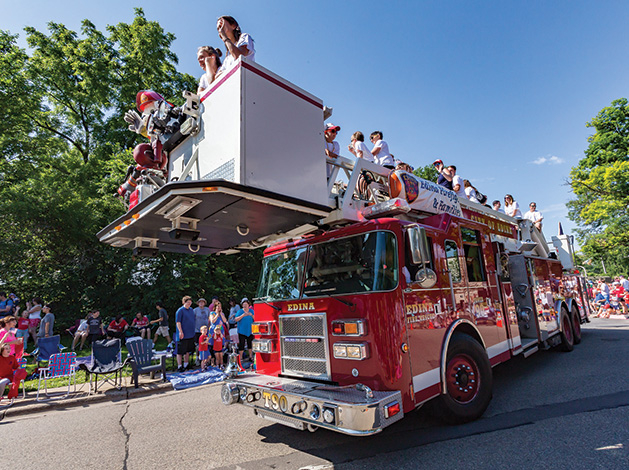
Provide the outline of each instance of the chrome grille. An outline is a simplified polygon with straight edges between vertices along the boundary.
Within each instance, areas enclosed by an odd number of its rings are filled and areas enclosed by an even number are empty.
[[[305,374],[311,377],[318,377],[326,375],[327,371],[326,362],[312,361],[301,359],[283,358],[282,363],[283,369],[289,371],[299,371],[303,375]]]
[[[325,326],[322,320],[323,317],[319,314],[315,316],[306,314],[302,315],[281,317],[280,321],[280,334],[283,336],[324,337]]]
[[[327,341],[326,313],[305,313],[290,315],[280,315],[279,319],[280,339],[280,345],[282,360],[282,373],[300,377],[330,380],[330,374]]]
[[[285,356],[294,357],[311,358],[325,358],[325,343],[321,341],[315,343],[303,342],[297,342],[287,341],[284,337],[282,340],[282,350]]]

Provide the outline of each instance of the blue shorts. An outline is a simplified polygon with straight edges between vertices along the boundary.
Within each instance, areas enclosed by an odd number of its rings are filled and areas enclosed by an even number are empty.
[[[210,351],[208,350],[204,351],[199,351],[199,359],[202,360],[206,360],[210,358]]]

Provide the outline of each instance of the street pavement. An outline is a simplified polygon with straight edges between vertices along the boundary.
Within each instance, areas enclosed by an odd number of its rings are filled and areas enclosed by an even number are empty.
[[[526,359],[518,358],[494,368],[494,397],[485,415],[475,422],[460,426],[444,426],[423,409],[409,413],[404,419],[373,437],[355,438],[324,430],[313,433],[301,432],[254,417],[250,409],[240,406],[225,407],[220,402],[220,383],[178,392],[160,388],[158,394],[139,396],[125,395],[112,402],[85,402],[79,406],[46,409],[26,414],[8,414],[0,424],[0,431],[5,438],[1,446],[3,461],[17,467],[44,469],[52,468],[153,469],[211,468],[240,469],[305,469],[309,470],[393,468],[398,469],[624,469],[629,467],[629,320],[592,319],[592,323],[583,325],[583,341],[573,352],[541,351]]]

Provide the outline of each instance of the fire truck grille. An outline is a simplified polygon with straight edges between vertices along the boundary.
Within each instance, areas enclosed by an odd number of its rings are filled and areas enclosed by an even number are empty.
[[[299,371],[299,375],[316,378],[326,377],[327,371],[326,362],[305,360],[301,359],[283,358],[282,361],[282,366],[285,373],[295,372]]]
[[[325,344],[323,341],[313,342],[299,342],[289,341],[294,338],[282,338],[282,349],[284,356],[293,357],[318,358],[325,359]]]
[[[299,315],[301,316],[283,317],[280,321],[280,332],[282,336],[301,336],[308,337],[312,336],[317,337],[324,337],[324,332],[325,326],[322,320],[325,318],[321,315],[312,316],[306,315]]]
[[[279,319],[280,335],[280,342],[283,374],[306,378],[313,378],[325,380],[330,380],[330,373],[327,342],[326,313],[305,313],[292,315],[280,315]]]

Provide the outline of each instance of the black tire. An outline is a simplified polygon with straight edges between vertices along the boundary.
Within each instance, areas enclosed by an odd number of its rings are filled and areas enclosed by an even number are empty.
[[[448,348],[446,364],[446,394],[443,394],[436,400],[441,419],[452,424],[465,423],[479,418],[483,414],[492,398],[492,387],[493,379],[491,366],[486,351],[478,342],[468,335],[460,333],[454,333]]]
[[[567,307],[562,306],[560,312],[560,319],[561,331],[560,335],[561,339],[561,350],[565,352],[571,352],[574,348],[574,339],[572,323],[570,319],[570,316],[566,308]]]
[[[573,302],[571,310],[571,317],[573,336],[573,341],[575,345],[580,344],[582,340],[581,324],[581,320],[579,312],[577,305]]]

